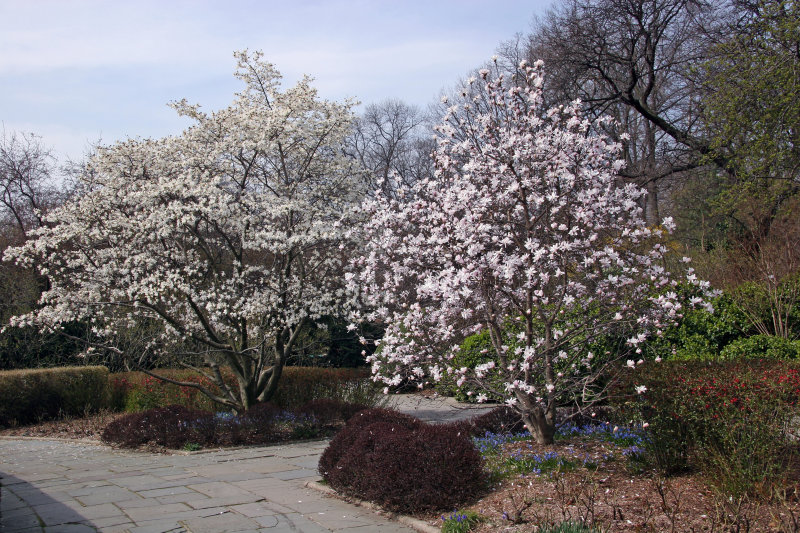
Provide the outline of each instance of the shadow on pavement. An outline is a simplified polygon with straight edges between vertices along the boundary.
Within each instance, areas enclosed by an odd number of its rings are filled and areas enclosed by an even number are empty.
[[[0,530],[4,533],[17,533],[40,532],[53,533],[57,532],[71,533],[96,532],[97,528],[91,525],[90,521],[71,508],[27,482],[16,477],[0,472]]]

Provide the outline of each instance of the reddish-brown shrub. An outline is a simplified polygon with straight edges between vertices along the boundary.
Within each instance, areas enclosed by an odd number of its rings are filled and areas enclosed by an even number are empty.
[[[372,409],[356,414],[332,441],[321,457],[319,468],[321,474],[333,488],[349,495],[378,503],[388,509],[401,512],[450,510],[474,499],[487,487],[482,458],[465,431],[455,426],[425,424],[414,418],[391,411]]]
[[[259,403],[252,406],[242,415],[238,417],[231,416],[223,418],[217,415],[216,445],[224,446],[237,445],[257,445],[270,443],[280,440],[275,430],[275,420],[281,412],[280,408],[271,403]]]
[[[304,409],[292,410],[282,409],[271,403],[256,404],[241,416],[190,409],[177,405],[129,414],[106,426],[102,437],[106,442],[126,447],[134,447],[149,443],[176,449],[190,443],[205,446],[260,445],[292,439],[316,437],[322,434],[330,434],[354,413],[362,410],[364,406],[333,401],[310,402]],[[327,419],[321,420],[319,413]]]
[[[332,470],[340,460],[352,447],[359,434],[363,428],[377,422],[386,422],[394,424],[398,427],[409,429],[413,429],[422,425],[421,421],[411,416],[395,411],[379,408],[373,408],[358,412],[349,419],[346,425],[332,440],[321,456],[319,464],[319,471],[324,477],[326,471]]]
[[[172,405],[142,412],[129,414],[110,423],[103,431],[101,437],[106,442],[126,447],[135,447],[145,444],[153,444],[170,448],[179,448],[188,443],[207,444],[214,442],[216,430],[216,422],[213,414],[203,411],[191,409],[177,405]]]

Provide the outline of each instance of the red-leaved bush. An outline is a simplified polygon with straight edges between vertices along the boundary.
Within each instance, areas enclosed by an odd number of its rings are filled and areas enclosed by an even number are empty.
[[[172,405],[141,412],[129,414],[110,423],[103,431],[101,436],[103,441],[125,447],[135,447],[147,444],[151,444],[171,448],[180,448],[187,443],[208,444],[214,441],[215,433],[214,429],[215,425],[214,415],[208,412],[192,409],[178,405]]]
[[[796,440],[797,427],[793,419],[797,414],[800,395],[800,365],[796,362],[771,359],[740,359],[721,361],[671,361],[646,364],[623,375],[620,391],[633,389],[634,385],[645,387],[642,394],[622,396],[615,406],[624,421],[637,419],[648,423],[645,445],[652,464],[667,475],[692,468],[700,471],[727,494],[769,495],[783,483],[788,468],[798,451]]]
[[[334,401],[321,400],[307,404],[299,409],[283,409],[270,403],[258,403],[238,417],[230,413],[216,413],[188,408],[180,405],[173,405],[125,415],[108,425],[101,436],[109,444],[125,447],[136,447],[144,445],[156,445],[174,449],[189,445],[193,447],[248,445],[260,445],[288,440],[314,438],[323,435],[329,436],[337,429],[354,413],[363,409],[363,405]]]
[[[372,409],[356,414],[331,442],[320,459],[319,471],[332,488],[345,494],[374,502],[390,510],[401,512],[450,510],[477,498],[486,488],[487,481],[482,458],[464,429],[453,425],[440,425],[426,424],[412,417],[383,409]]]
[[[500,406],[477,417],[455,422],[450,424],[459,429],[468,432],[471,436],[478,437],[483,437],[487,432],[496,433],[516,433],[526,431],[524,424],[520,416],[515,410],[508,406]]]
[[[369,406],[362,404],[344,402],[340,400],[328,398],[321,398],[309,402],[297,409],[297,412],[314,417],[321,426],[335,426],[345,423],[357,413],[369,409]]]

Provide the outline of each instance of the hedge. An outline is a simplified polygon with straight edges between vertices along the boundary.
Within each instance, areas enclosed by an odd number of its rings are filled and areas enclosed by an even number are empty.
[[[271,402],[281,408],[296,408],[315,400],[328,398],[355,404],[375,405],[382,402],[381,390],[369,379],[369,368],[284,367],[277,391]],[[111,408],[134,412],[172,405],[181,405],[189,408],[213,411],[220,408],[196,388],[171,384],[137,371],[112,374],[110,377],[111,393]],[[191,370],[183,369],[156,369],[153,373],[179,381],[189,381],[201,384],[217,394],[219,389],[206,378]],[[231,388],[238,390],[234,376],[227,368],[221,368],[222,375]]]
[[[40,369],[13,370],[0,372],[0,426],[5,427],[24,424],[66,416],[78,416],[107,407],[109,398],[108,384],[109,370],[102,366],[83,366]]]

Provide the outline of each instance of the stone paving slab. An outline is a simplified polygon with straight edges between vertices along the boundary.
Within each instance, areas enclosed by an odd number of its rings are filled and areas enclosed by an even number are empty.
[[[328,444],[324,440],[263,447],[213,450],[194,453],[156,454],[112,448],[94,443],[57,440],[0,438],[0,530],[4,533],[67,533],[106,532],[133,533],[284,532],[323,533],[332,531],[374,533],[406,533],[412,529],[364,506],[355,506],[307,487],[307,482],[319,479],[316,467],[320,455]],[[448,399],[422,399],[416,395],[391,398],[390,406],[428,421],[449,421],[479,415],[487,407],[461,406]]]

